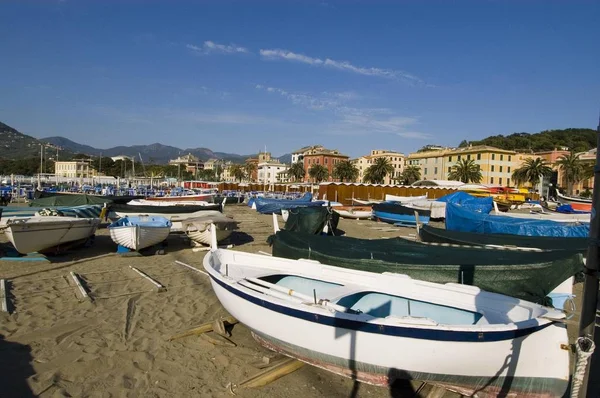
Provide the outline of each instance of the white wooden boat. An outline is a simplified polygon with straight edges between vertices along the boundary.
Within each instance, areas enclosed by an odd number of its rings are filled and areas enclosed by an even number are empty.
[[[353,204],[362,205],[371,205],[381,203],[384,201],[382,200],[364,200],[352,198],[352,200]]]
[[[194,218],[189,218],[181,221],[182,229],[189,238],[194,242],[206,245],[210,245],[211,241],[211,236],[210,227],[211,223],[216,226],[217,241],[220,242],[229,237],[234,230],[237,229],[238,222],[227,216],[215,211],[213,214],[203,214],[202,216]]]
[[[567,391],[569,380],[569,360],[568,339],[563,312],[506,296],[481,291],[477,287],[455,284],[438,284],[414,280],[404,275],[390,273],[378,274],[329,266],[310,260],[290,260],[217,248],[213,237],[212,250],[204,257],[203,264],[210,277],[213,290],[226,310],[251,330],[255,339],[267,348],[343,376],[378,385],[389,385],[399,378],[420,380],[467,395],[479,396],[560,397]]]
[[[494,208],[494,215],[526,219],[549,220],[559,222],[576,222],[589,223],[591,218],[591,214],[585,213],[579,214],[575,213],[573,214],[553,212],[544,211],[543,209],[540,211],[530,211],[529,213],[511,212],[503,212],[499,211],[496,202],[493,202]]]
[[[164,217],[142,216],[135,216],[131,217],[125,217],[118,220],[108,226],[111,239],[117,244],[126,248],[137,251],[159,243],[167,239],[171,229],[172,222]]]
[[[440,202],[436,200],[432,199],[421,199],[419,200],[415,200],[404,204],[405,207],[409,207],[414,209],[418,211],[422,210],[431,211],[430,218],[437,219],[441,219],[445,218],[446,202]]]
[[[572,197],[564,195],[557,191],[556,193],[559,201],[566,204],[592,204],[592,200],[591,199]]]
[[[166,201],[155,200],[139,199],[128,201],[127,205],[146,206],[207,206],[213,204],[205,201],[193,200],[186,200],[176,201],[172,200]]]
[[[367,219],[371,218],[372,214],[372,208],[369,206],[343,206],[341,207],[333,208],[334,211],[338,213],[340,217],[352,219]]]
[[[427,199],[427,195],[415,196],[398,196],[389,194],[385,194],[385,201],[392,201],[404,203],[411,202],[417,200],[425,200]]]
[[[100,218],[83,218],[56,216],[35,216],[22,218],[16,217],[7,219],[5,224],[2,227],[8,239],[13,245],[18,252],[23,254],[42,251],[51,248],[67,243],[86,239],[94,234],[100,223]]]

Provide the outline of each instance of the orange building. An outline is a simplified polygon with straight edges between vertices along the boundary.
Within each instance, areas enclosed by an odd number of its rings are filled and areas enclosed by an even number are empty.
[[[330,150],[322,148],[316,148],[304,153],[303,163],[305,172],[304,182],[309,182],[310,180],[309,170],[314,164],[323,165],[328,170],[329,176],[327,181],[331,182],[336,181],[332,176],[335,165],[340,162],[348,160],[349,156],[341,154],[338,150]]]

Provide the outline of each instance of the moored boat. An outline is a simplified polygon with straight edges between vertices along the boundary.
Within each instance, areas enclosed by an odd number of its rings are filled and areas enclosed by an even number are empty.
[[[399,204],[387,203],[379,203],[381,204],[376,204],[372,207],[374,219],[394,224],[416,224],[417,220],[415,214],[416,212],[418,214],[419,222],[425,224],[429,222],[431,212],[428,210],[420,210]]]
[[[332,209],[339,214],[342,218],[357,219],[367,219],[371,218],[372,214],[372,206],[339,206]]]
[[[386,194],[385,197],[385,201],[392,202],[396,202],[405,203],[417,200],[425,200],[427,199],[427,195],[414,196],[400,196],[388,194]]]
[[[404,275],[372,273],[338,268],[307,260],[290,260],[215,248],[204,257],[203,265],[209,275],[214,292],[226,310],[251,330],[255,339],[267,348],[337,374],[375,385],[390,385],[399,379],[420,380],[467,395],[498,396],[551,397],[560,397],[567,391],[569,380],[569,352],[561,347],[568,342],[566,326],[559,322],[566,316],[561,311],[509,297],[483,291],[478,288],[452,284],[438,284],[414,280]]]
[[[189,218],[181,221],[182,229],[189,238],[194,242],[206,245],[210,245],[211,239],[210,225],[213,224],[216,228],[216,235],[218,243],[228,238],[237,227],[238,223],[231,218],[220,213],[216,213],[202,215],[198,217]]]
[[[56,247],[63,244],[87,239],[94,234],[100,223],[100,218],[81,218],[57,216],[34,216],[22,218],[16,217],[7,219],[2,226],[8,239],[13,245],[18,252],[23,254],[41,251]]]
[[[531,236],[504,234],[487,234],[453,231],[433,227],[429,225],[423,225],[419,230],[419,235],[422,241],[436,243],[445,243],[463,245],[486,246],[506,246],[515,247],[536,248],[544,250],[569,251],[574,251],[585,253],[588,247],[588,239],[581,237],[568,238],[558,237]]]
[[[164,217],[150,216],[133,216],[121,218],[108,226],[111,239],[118,245],[136,251],[155,245],[167,239],[172,225],[171,221]]]

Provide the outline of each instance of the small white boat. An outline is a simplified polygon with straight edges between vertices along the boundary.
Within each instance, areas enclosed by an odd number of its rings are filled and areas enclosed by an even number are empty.
[[[340,215],[340,217],[352,219],[368,219],[372,217],[372,208],[369,206],[343,206],[341,207],[333,208],[334,211]]]
[[[406,203],[418,200],[425,200],[427,199],[427,195],[415,196],[398,196],[389,194],[385,194],[385,201],[392,201],[397,202]]]
[[[499,211],[496,202],[493,202],[494,208],[494,215],[502,216],[525,219],[544,220],[549,220],[557,222],[574,222],[589,223],[591,219],[591,214],[587,213],[576,213],[570,214],[566,213],[550,212],[542,210],[540,211],[531,211],[528,213],[511,212],[513,211],[503,212]]]
[[[414,280],[404,275],[390,273],[378,274],[324,265],[312,260],[291,260],[216,248],[215,238],[202,263],[208,272],[214,292],[225,309],[251,330],[254,338],[267,348],[337,374],[376,385],[390,385],[399,378],[421,380],[465,395],[494,396],[545,397],[561,397],[569,386],[569,355],[566,325],[561,322],[566,316],[562,311],[502,295],[485,292],[476,287],[456,284],[439,284]]]
[[[134,216],[132,217],[124,217],[112,223],[108,227],[111,239],[117,244],[132,250],[137,251],[152,246],[166,240],[170,232],[172,224],[170,220],[164,217],[146,216]]]
[[[353,204],[362,205],[370,205],[382,203],[385,201],[381,200],[364,200],[352,198],[352,200]]]
[[[233,219],[218,212],[210,212],[214,214],[206,214],[199,217],[186,219],[181,221],[182,229],[189,238],[194,242],[206,245],[210,245],[211,241],[211,236],[210,227],[211,223],[216,226],[217,241],[219,242],[229,237],[234,230],[237,229],[238,222],[234,221]]]
[[[211,205],[213,204],[205,201],[182,200],[180,201],[164,201],[156,200],[138,199],[128,201],[127,205],[144,206],[205,206]]]
[[[564,195],[557,191],[556,193],[559,201],[566,204],[592,204],[592,199],[573,197],[568,196]]]
[[[48,249],[67,243],[87,239],[95,233],[100,223],[100,218],[82,218],[58,216],[36,216],[22,218],[16,217],[7,219],[5,224],[2,225],[6,235],[9,240],[18,252],[23,254],[42,251]]]

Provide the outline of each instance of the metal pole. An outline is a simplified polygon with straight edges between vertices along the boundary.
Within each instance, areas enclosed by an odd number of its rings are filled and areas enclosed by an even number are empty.
[[[595,330],[597,322],[598,294],[599,285],[598,272],[600,260],[599,256],[600,234],[600,217],[597,216],[600,209],[600,151],[597,150],[600,146],[600,119],[597,131],[597,140],[596,163],[594,170],[594,183],[592,209],[592,216],[590,226],[590,236],[586,264],[584,270],[585,276],[579,335],[581,337],[586,337],[594,341],[598,347],[600,335],[595,335]],[[585,377],[581,390],[584,391],[582,397],[596,397],[600,396],[600,380],[596,377],[590,378],[589,376],[595,374],[597,375],[600,369],[599,357],[597,353],[591,357],[586,370]]]

